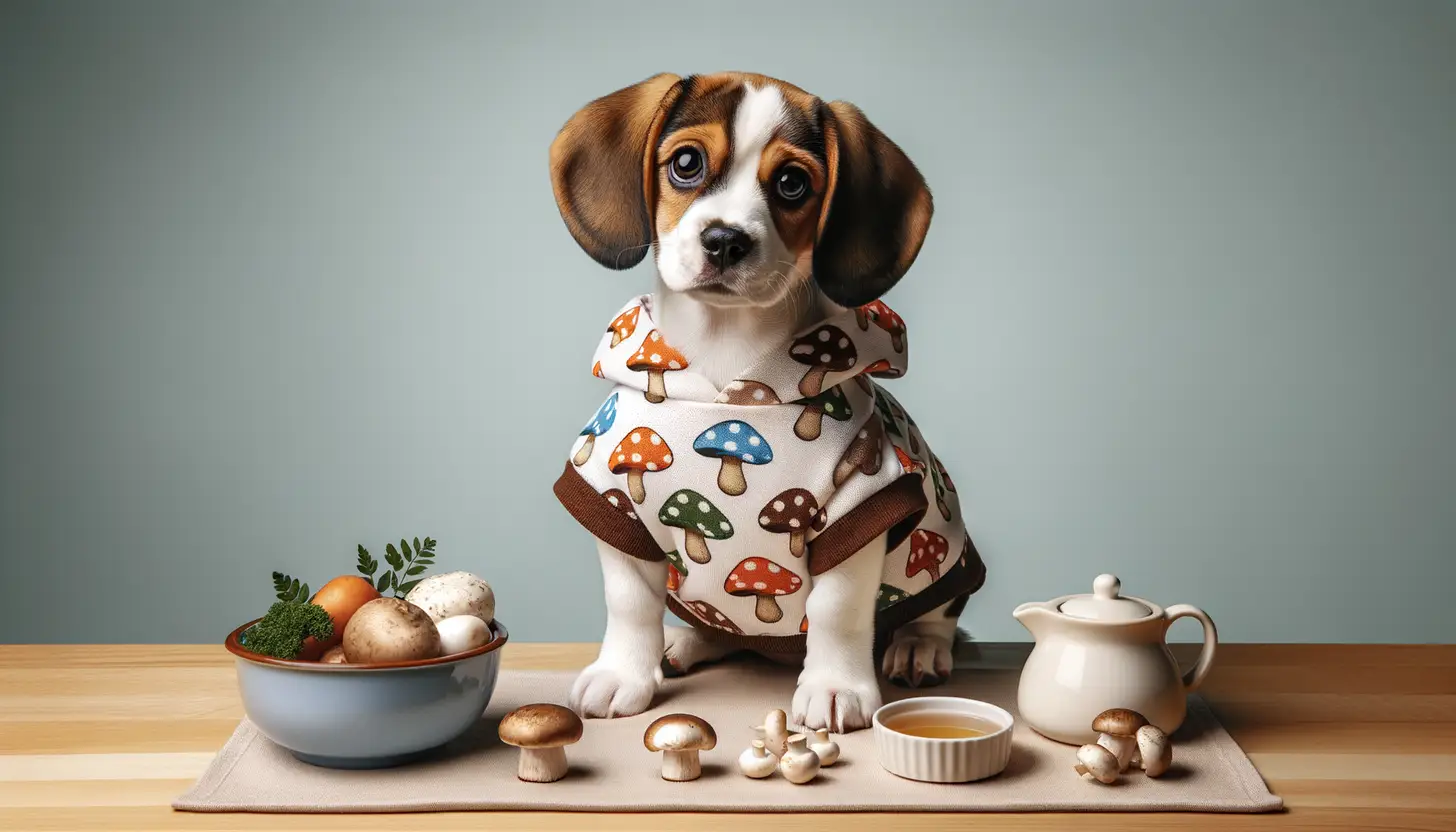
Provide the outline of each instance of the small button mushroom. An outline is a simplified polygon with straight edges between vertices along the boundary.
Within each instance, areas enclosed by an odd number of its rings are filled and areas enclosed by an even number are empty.
[[[840,747],[830,737],[827,729],[820,728],[814,731],[808,747],[819,756],[822,767],[830,767],[840,758]]]
[[[496,606],[495,596],[489,584],[474,574],[462,570],[430,576],[423,579],[405,596],[406,600],[424,610],[435,623],[453,616],[466,614],[473,615],[488,624],[493,620]]]
[[[1078,763],[1073,769],[1080,775],[1090,775],[1103,784],[1111,784],[1117,781],[1120,771],[1116,755],[1103,746],[1096,744],[1088,744],[1079,748],[1077,755]]]
[[[451,655],[468,651],[483,646],[491,640],[491,634],[488,625],[478,617],[468,614],[450,616],[436,623],[436,627],[439,634],[442,648],[442,655]]]
[[[553,782],[564,777],[569,769],[565,747],[580,740],[583,732],[583,724],[579,716],[567,708],[553,704],[538,703],[526,705],[507,714],[500,722],[498,733],[502,742],[522,749],[518,765],[518,779],[528,782]]]
[[[442,651],[440,636],[430,616],[419,607],[403,599],[385,597],[373,600],[360,607],[351,618],[346,628],[342,644],[347,662],[353,664],[393,663],[431,659],[440,656]]]
[[[679,782],[696,780],[701,774],[700,752],[713,749],[716,745],[716,734],[711,725],[699,717],[690,714],[676,713],[660,717],[648,726],[644,734],[644,744],[648,751],[663,753],[661,776],[665,780]]]
[[[1130,765],[1137,748],[1136,734],[1139,728],[1148,724],[1147,719],[1137,712],[1122,708],[1115,708],[1104,711],[1095,718],[1092,724],[1092,730],[1099,733],[1098,744],[1106,748],[1116,756],[1120,771],[1126,771]]]
[[[757,726],[753,729],[763,741],[766,749],[776,758],[782,757],[786,750],[789,733],[787,729],[787,714],[782,710],[776,709],[768,713],[762,725]]]
[[[778,760],[767,751],[762,740],[754,739],[750,747],[740,755],[739,766],[745,776],[755,779],[763,779],[773,774],[777,770]]]
[[[1149,724],[1139,728],[1136,735],[1139,754],[1143,770],[1148,777],[1157,778],[1167,771],[1172,761],[1172,745],[1166,734],[1154,725]]]
[[[319,659],[320,663],[337,664],[345,664],[347,661],[342,645],[336,645],[325,652]]]
[[[816,752],[808,748],[806,736],[801,733],[789,736],[787,750],[779,762],[779,768],[785,779],[797,785],[805,784],[813,780],[819,773],[822,763]]]

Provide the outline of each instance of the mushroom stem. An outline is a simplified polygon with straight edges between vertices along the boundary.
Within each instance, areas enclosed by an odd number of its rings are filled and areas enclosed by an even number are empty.
[[[684,550],[688,557],[696,563],[705,564],[709,562],[711,557],[702,534],[695,529],[684,528]]]
[[[821,435],[822,429],[823,411],[812,407],[806,407],[796,421],[794,429],[795,435],[804,441],[813,441]]]
[[[663,371],[654,369],[647,369],[648,383],[648,387],[643,396],[651,403],[660,403],[666,399],[664,379],[664,375]]]
[[[795,557],[803,557],[805,548],[805,532],[797,530],[790,532],[790,552]]]
[[[814,366],[804,376],[799,385],[800,392],[807,397],[815,396],[822,392],[823,381],[828,371],[826,367]]]
[[[1135,736],[1118,736],[1104,733],[1097,739],[1097,744],[1105,748],[1113,754],[1116,758],[1119,771],[1126,771],[1131,763],[1133,756],[1137,749],[1137,741]]]
[[[731,496],[737,496],[743,494],[746,490],[746,481],[742,467],[742,461],[736,457],[724,456],[721,460],[721,465],[718,480],[718,485],[723,492]]]
[[[680,751],[667,750],[663,752],[662,779],[678,782],[696,780],[701,774],[700,756],[698,750],[684,750]]]
[[[768,595],[758,596],[756,601],[755,612],[758,619],[765,623],[774,623],[780,620],[783,614],[774,596]]]
[[[643,472],[633,470],[627,472],[628,490],[633,501],[640,505],[645,501],[646,497],[645,488],[643,482]]]
[[[592,433],[587,433],[585,440],[572,459],[573,463],[578,467],[585,464],[593,453],[595,437]]]
[[[532,782],[553,782],[565,776],[568,770],[567,755],[564,747],[551,747],[534,749],[522,748],[518,768],[518,778],[523,781]]]

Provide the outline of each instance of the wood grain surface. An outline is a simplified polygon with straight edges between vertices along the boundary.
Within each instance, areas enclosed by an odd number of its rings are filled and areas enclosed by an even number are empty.
[[[860,830],[1159,830],[1177,829],[1456,830],[1456,646],[1286,645],[1220,645],[1218,662],[1203,693],[1289,810],[1275,815],[914,815],[693,815],[669,814],[453,813],[418,815],[211,815],[175,813],[168,806],[204,768],[243,717],[230,656],[219,646],[0,646],[0,830],[361,830],[570,829],[615,830]],[[570,669],[582,667],[595,656],[595,644],[510,644],[505,649],[505,669]],[[957,666],[1017,667],[1028,649],[1020,645],[968,645]]]

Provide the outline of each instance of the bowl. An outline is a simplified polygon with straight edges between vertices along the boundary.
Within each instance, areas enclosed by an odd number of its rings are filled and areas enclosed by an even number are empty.
[[[470,729],[482,716],[496,684],[502,647],[508,639],[507,629],[498,621],[490,622],[492,641],[470,651],[428,660],[366,665],[328,664],[306,661],[277,659],[249,651],[239,639],[254,621],[235,629],[226,639],[225,648],[236,657],[236,672],[246,715],[265,736],[304,762],[330,768],[361,769],[391,767],[419,759]]]
[[[887,704],[876,711],[871,721],[878,759],[885,769],[902,778],[933,783],[963,783],[992,777],[1005,769],[1010,757],[1014,719],[1008,711],[989,703],[960,697],[916,697]],[[920,712],[957,714],[992,723],[994,730],[984,735],[960,738],[930,738],[910,735],[890,728],[885,724]]]

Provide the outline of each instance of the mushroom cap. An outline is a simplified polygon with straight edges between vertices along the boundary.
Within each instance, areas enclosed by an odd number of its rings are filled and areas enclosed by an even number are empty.
[[[1154,725],[1148,724],[1139,728],[1136,735],[1138,747],[1144,771],[1151,777],[1158,777],[1168,769],[1172,756],[1172,745],[1165,733]]]
[[[849,401],[837,385],[827,389],[815,396],[795,401],[807,409],[815,410],[836,421],[845,421],[851,418],[853,414]]]
[[[613,450],[610,456],[612,473],[622,473],[626,471],[659,471],[672,465],[672,452],[666,442],[652,429],[645,427],[638,427],[632,429]]]
[[[950,547],[947,539],[938,533],[922,529],[917,529],[911,534],[910,553],[907,562],[907,577],[911,577],[915,574],[928,568],[932,565],[942,563],[948,555]]]
[[[709,539],[725,539],[733,536],[734,530],[728,518],[703,495],[690,489],[681,489],[670,496],[663,504],[659,513],[659,520],[667,526],[694,530]]]
[[[628,518],[635,521],[639,519],[635,512],[634,505],[629,496],[620,489],[610,489],[601,493],[607,502]]]
[[[790,348],[790,355],[796,362],[830,371],[844,371],[853,367],[857,359],[857,352],[853,342],[845,332],[836,326],[826,324],[797,339]]]
[[[703,621],[710,625],[734,634],[744,635],[743,631],[730,619],[706,601],[696,600],[682,602]]]
[[[579,435],[585,435],[600,436],[610,430],[614,422],[616,416],[619,393],[615,392],[605,400],[591,420],[581,431]]]
[[[703,751],[713,749],[716,745],[716,733],[710,724],[701,718],[694,715],[682,713],[664,715],[651,723],[644,733],[644,744],[647,750],[654,752],[661,751]]]
[[[1122,737],[1130,737],[1135,736],[1139,728],[1149,723],[1143,715],[1129,709],[1115,708],[1104,711],[1095,718],[1091,726],[1093,730],[1099,733]]]
[[[898,378],[904,375],[903,371],[896,368],[887,360],[882,359],[876,361],[865,368],[864,372],[873,376],[883,378]]]
[[[674,371],[683,369],[690,365],[687,358],[663,340],[661,333],[654,329],[645,338],[639,351],[626,361],[626,365],[629,370],[640,371],[651,370]]]
[[[1080,746],[1077,753],[1077,760],[1094,778],[1103,783],[1110,783],[1116,780],[1120,767],[1118,757],[1103,746],[1094,744]]]
[[[641,305],[635,305],[623,312],[616,317],[608,327],[608,331],[616,331],[622,340],[628,337],[635,331],[641,310]]]
[[[583,723],[579,716],[569,709],[555,704],[539,703],[525,705],[509,713],[501,720],[498,731],[501,741],[512,746],[530,749],[558,747],[573,744],[581,739],[583,732]]]
[[[793,594],[802,587],[802,579],[792,572],[765,558],[759,557],[753,557],[742,560],[731,572],[724,584],[724,590],[731,595],[739,597],[752,596],[775,596]]]
[[[876,299],[863,307],[866,311],[870,320],[882,329],[892,334],[905,331],[905,326],[902,318],[882,301]]]
[[[802,488],[790,488],[773,497],[760,511],[759,522],[761,527],[772,533],[785,533],[806,531],[810,529],[822,530],[825,525],[823,514],[819,509],[819,504],[812,493]]]
[[[772,405],[781,403],[780,399],[771,387],[758,381],[748,380],[733,380],[715,397],[715,402],[733,405]]]
[[[773,458],[772,449],[767,441],[751,426],[744,422],[736,420],[727,420],[711,426],[696,438],[693,449],[701,455],[714,458],[735,457],[747,464],[759,465],[771,462]]]

